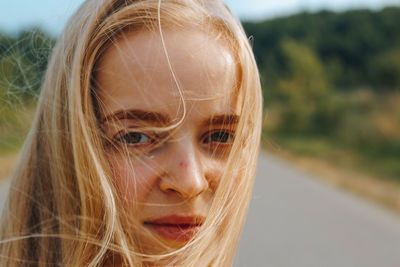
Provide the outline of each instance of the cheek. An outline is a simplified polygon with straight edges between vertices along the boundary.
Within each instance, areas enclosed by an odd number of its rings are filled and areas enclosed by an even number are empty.
[[[130,207],[139,202],[146,202],[146,199],[149,194],[155,187],[157,180],[157,173],[151,162],[141,159],[130,159],[125,156],[114,155],[109,158],[110,167],[111,167],[116,186],[121,198],[125,204]]]
[[[226,181],[217,180],[215,186],[222,184],[226,191],[229,192],[229,197],[233,197],[238,193],[245,187],[244,185],[246,182],[245,178],[246,176],[244,172],[244,168],[239,166],[232,166],[234,167],[229,170],[228,170],[225,177]],[[222,179],[223,176],[223,172],[218,173]],[[229,169],[230,168],[226,165],[222,167]]]
[[[221,178],[223,177],[226,166],[226,163],[223,161],[219,161],[211,160],[209,164],[205,164],[204,166],[210,171],[206,173],[206,178],[211,192],[215,193],[219,186],[221,182]]]

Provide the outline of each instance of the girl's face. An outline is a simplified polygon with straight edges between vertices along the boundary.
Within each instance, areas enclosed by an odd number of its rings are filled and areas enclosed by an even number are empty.
[[[108,157],[120,195],[125,205],[126,212],[166,244],[176,247],[182,246],[194,236],[208,214],[214,195],[225,166],[230,148],[232,144],[240,111],[235,97],[236,69],[233,57],[223,41],[215,39],[200,31],[184,31],[164,30],[162,39],[158,31],[126,32],[107,49],[96,70],[97,91],[101,110],[102,128],[106,136],[111,142],[107,149]],[[135,233],[140,244],[148,248],[155,246],[154,242],[143,234]],[[165,128],[180,121],[177,127]]]

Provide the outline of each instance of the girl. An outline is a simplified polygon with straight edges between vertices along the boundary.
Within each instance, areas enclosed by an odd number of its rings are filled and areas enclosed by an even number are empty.
[[[262,102],[258,72],[251,49],[242,28],[222,2],[215,0],[87,0],[71,19],[54,48],[42,88],[35,119],[14,175],[9,197],[3,216],[0,249],[0,266],[231,266],[252,189],[260,135]]]

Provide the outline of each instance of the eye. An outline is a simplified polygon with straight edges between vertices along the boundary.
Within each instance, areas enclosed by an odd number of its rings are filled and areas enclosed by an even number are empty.
[[[152,140],[150,137],[143,133],[139,132],[129,132],[117,138],[117,141],[130,145],[134,145],[151,142]]]
[[[210,134],[204,139],[203,138],[203,143],[210,144],[210,143],[229,144],[233,142],[233,135],[231,132],[227,131],[215,131]]]

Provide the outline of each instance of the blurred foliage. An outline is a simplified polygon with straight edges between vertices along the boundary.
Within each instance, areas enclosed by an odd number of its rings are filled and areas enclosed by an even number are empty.
[[[254,50],[261,74],[265,106],[264,139],[299,154],[323,158],[349,168],[354,168],[371,173],[379,177],[393,178],[400,183],[400,8],[390,7],[380,11],[356,10],[339,13],[324,11],[315,14],[303,13],[288,17],[260,22],[245,22],[244,27],[248,35],[253,36]]]
[[[311,134],[315,132],[322,133],[327,133],[333,125],[329,124],[325,125],[325,118],[329,112],[327,111],[330,93],[328,88],[328,84],[323,66],[318,58],[311,49],[304,45],[291,40],[285,40],[282,44],[282,48],[285,56],[288,72],[276,82],[276,103],[282,107],[280,114],[280,124],[276,126],[282,131],[306,134]]]
[[[18,150],[26,135],[33,116],[34,107],[40,88],[51,50],[56,41],[39,29],[32,29],[22,32],[15,36],[10,36],[0,33],[0,155]]]
[[[244,22],[244,27],[248,35],[254,36],[254,50],[261,74],[265,106],[265,114],[263,138],[268,141],[272,140],[295,153],[324,158],[349,168],[354,168],[373,173],[380,177],[390,177],[400,182],[400,8],[390,7],[380,11],[356,10],[340,13],[324,11],[312,14],[302,13],[288,17],[258,22]],[[26,133],[51,50],[55,43],[54,39],[39,29],[33,29],[11,36],[0,33],[0,153],[16,150],[20,145]]]
[[[0,33],[0,102],[2,105],[7,104],[14,104],[24,99],[27,100],[38,95],[43,76],[46,68],[49,54],[56,41],[39,29],[32,29],[22,32],[15,37],[6,35]]]
[[[336,13],[325,11],[313,14],[303,13],[285,18],[281,18],[262,22],[245,22],[244,27],[248,35],[254,36],[254,51],[263,77],[263,81],[268,89],[276,88],[277,81],[288,72],[290,67],[287,63],[287,55],[283,44],[287,39],[291,39],[308,47],[313,51],[323,64],[331,85],[336,90],[353,91],[363,87],[369,87],[376,92],[398,90],[400,85],[398,75],[392,75],[400,70],[398,61],[393,56],[398,56],[400,47],[400,8],[388,7],[381,11],[355,10],[342,13]]]

